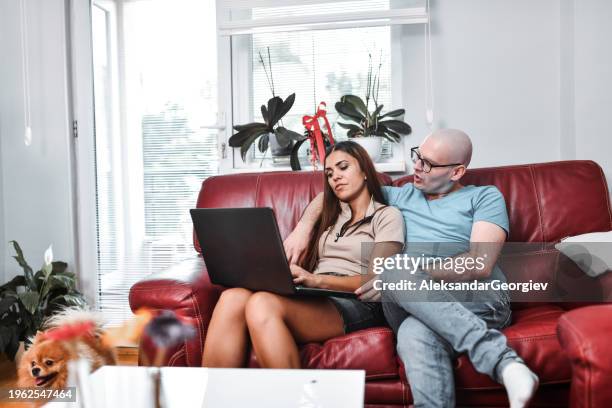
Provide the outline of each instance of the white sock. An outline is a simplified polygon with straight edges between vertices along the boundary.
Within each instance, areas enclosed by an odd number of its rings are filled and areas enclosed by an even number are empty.
[[[507,392],[510,404],[510,408],[522,408],[527,407],[539,384],[539,380],[536,374],[531,371],[526,365],[518,362],[511,362],[505,367],[503,369],[501,374],[503,383]]]

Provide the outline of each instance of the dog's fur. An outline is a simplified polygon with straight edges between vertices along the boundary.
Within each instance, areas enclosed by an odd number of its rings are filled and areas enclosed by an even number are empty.
[[[67,324],[73,324],[92,320],[95,324],[94,336],[82,336],[71,346],[64,342],[44,338],[43,332],[37,332],[30,347],[23,355],[19,363],[18,372],[18,386],[23,387],[33,387],[58,389],[65,387],[68,376],[68,361],[83,358],[89,360],[93,371],[103,365],[116,365],[116,359],[113,348],[101,342],[102,324],[100,317],[96,313],[73,308],[68,308],[61,312],[45,322],[44,326],[46,330],[58,327]]]

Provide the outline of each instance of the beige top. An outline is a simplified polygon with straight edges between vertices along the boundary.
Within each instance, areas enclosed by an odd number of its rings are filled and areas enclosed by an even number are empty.
[[[372,199],[363,220],[359,220],[350,225],[347,224],[351,218],[352,214],[350,207],[347,203],[340,202],[341,212],[336,223],[323,233],[319,241],[319,264],[313,273],[319,274],[324,273],[333,273],[342,275],[353,276],[361,274],[367,274],[371,253],[375,242],[399,242],[404,244],[405,236],[405,228],[403,216],[397,208],[379,203]]]

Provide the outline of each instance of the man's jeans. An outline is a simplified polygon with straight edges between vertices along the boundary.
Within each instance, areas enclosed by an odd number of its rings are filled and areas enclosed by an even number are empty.
[[[480,295],[477,302],[458,302],[456,297],[447,292],[439,291],[416,294],[412,291],[392,290],[384,290],[382,294],[383,308],[386,319],[397,336],[397,351],[404,364],[408,380],[412,391],[415,407],[455,407],[455,391],[453,371],[453,360],[461,353],[466,353],[477,371],[487,374],[497,381],[501,383],[500,372],[511,361],[522,361],[513,350],[508,347],[505,336],[499,330],[509,324],[511,314],[508,297],[503,293],[492,291]],[[382,281],[386,283],[396,282],[406,279],[419,284],[422,279],[430,280],[429,275],[423,272],[411,275],[405,271],[385,271],[382,276]]]

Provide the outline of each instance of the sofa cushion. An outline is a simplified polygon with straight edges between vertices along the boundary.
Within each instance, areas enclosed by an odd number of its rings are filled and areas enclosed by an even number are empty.
[[[377,327],[358,331],[342,336],[331,339],[321,344],[317,343],[311,343],[301,346],[300,351],[302,367],[310,369],[357,369],[366,371],[366,380],[378,380],[398,378],[398,364],[396,358],[394,335],[390,329],[385,327]],[[256,356],[251,352],[249,367],[258,367]]]
[[[565,312],[560,306],[549,304],[541,304],[541,305],[513,312],[513,324],[502,331],[508,339],[508,343],[539,377],[541,385],[564,383],[569,383],[571,379],[571,368],[569,360],[562,351],[556,333],[558,319]],[[496,383],[487,376],[476,372],[466,355],[461,355],[457,361],[455,374],[457,389],[483,389],[502,388],[501,384]]]

